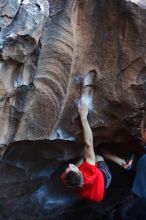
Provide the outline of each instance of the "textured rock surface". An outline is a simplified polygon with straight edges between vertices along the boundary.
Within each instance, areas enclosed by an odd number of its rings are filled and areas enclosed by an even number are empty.
[[[146,92],[146,59],[145,55],[146,47],[146,9],[145,0],[136,1],[130,0],[33,0],[6,0],[0,2],[0,123],[0,136],[1,156],[5,145],[9,145],[0,164],[0,219],[17,220],[34,220],[53,220],[58,219],[62,220],[83,219],[90,220],[106,218],[106,214],[110,213],[109,220],[115,215],[115,220],[120,220],[119,208],[129,190],[130,183],[132,178],[119,168],[111,168],[113,175],[112,185],[101,205],[80,201],[67,189],[60,185],[59,176],[68,162],[82,154],[83,145],[82,140],[82,131],[77,108],[77,104],[81,96],[82,88],[89,71],[93,69],[97,72],[94,82],[94,96],[90,103],[90,109],[89,120],[94,133],[95,144],[106,142],[120,142],[127,143],[133,139],[139,138],[138,126],[145,108]],[[129,148],[122,146],[122,153]],[[116,144],[116,150],[120,152],[120,147]]]
[[[137,138],[138,134],[137,126],[141,119],[141,115],[145,108],[145,91],[146,93],[145,75],[146,27],[145,29],[146,17],[146,13],[144,1],[135,2],[123,0],[111,0],[107,1],[99,0],[86,1],[78,0],[44,1],[38,0],[28,1],[30,0],[18,1],[13,0],[0,3],[1,8],[0,13],[1,30],[0,37],[1,52],[0,69],[0,115],[1,127],[0,138],[1,146],[19,140],[56,139],[71,140],[76,141],[81,140],[81,128],[77,108],[77,104],[80,98],[82,85],[88,72],[93,69],[97,71],[96,79],[94,81],[94,92],[93,103],[89,118],[91,126],[94,132],[95,144],[102,142],[125,142],[132,136]]]

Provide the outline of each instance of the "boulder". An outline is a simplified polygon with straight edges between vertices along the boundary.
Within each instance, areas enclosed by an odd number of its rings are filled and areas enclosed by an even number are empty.
[[[93,95],[90,99],[89,121],[94,134],[94,139],[95,145],[104,142],[118,142],[125,143],[132,139],[140,139],[139,130],[139,124],[145,109],[145,93],[146,89],[145,64],[146,30],[145,26],[146,20],[146,14],[144,1],[111,0],[107,1],[99,0],[86,1],[78,0],[45,1],[37,0],[27,1],[7,1],[7,4],[1,3],[1,26],[0,41],[1,47],[0,74],[0,118],[1,122],[0,143],[2,147],[14,141],[27,140],[67,140],[76,143],[82,140],[82,129],[77,108],[79,101],[83,94],[83,88],[90,77],[90,71],[95,71],[94,81],[91,83],[94,90]],[[9,10],[11,13],[9,24],[4,22],[5,16],[2,14],[9,14]]]

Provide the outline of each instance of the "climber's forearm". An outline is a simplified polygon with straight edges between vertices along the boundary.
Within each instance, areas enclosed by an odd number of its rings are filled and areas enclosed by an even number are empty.
[[[119,157],[111,153],[107,152],[103,152],[104,159],[105,158],[108,160],[112,161],[121,166],[127,163],[126,162],[124,159],[122,159]]]
[[[81,119],[83,130],[84,140],[85,144],[84,149],[84,154],[85,160],[91,164],[95,164],[95,154],[93,146],[93,136],[92,131],[90,127],[89,123],[86,117],[82,118]]]
[[[93,137],[92,130],[91,129],[88,121],[87,118],[81,118],[82,126],[83,128],[83,132],[85,144],[91,146],[92,149],[93,147]]]

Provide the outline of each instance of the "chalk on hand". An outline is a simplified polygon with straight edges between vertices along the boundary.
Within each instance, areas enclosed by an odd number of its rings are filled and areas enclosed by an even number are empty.
[[[95,71],[90,71],[86,76],[84,79],[83,85],[86,86],[91,85],[91,86],[95,83],[93,83],[95,76]]]
[[[84,103],[87,105],[88,109],[88,110],[92,110],[93,109],[92,96],[84,94],[81,96],[81,98],[79,102]]]

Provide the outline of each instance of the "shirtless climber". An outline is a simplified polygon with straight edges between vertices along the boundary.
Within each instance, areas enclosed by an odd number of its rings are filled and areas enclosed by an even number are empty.
[[[79,102],[78,109],[80,116],[81,122],[83,129],[84,142],[85,142],[83,157],[84,161],[80,162],[81,163],[77,165],[71,164],[69,164],[65,171],[61,176],[61,180],[63,181],[65,185],[73,189],[77,195],[86,199],[96,202],[100,202],[103,198],[105,189],[107,189],[109,186],[111,182],[111,174],[105,162],[104,161],[103,157],[96,155],[95,154],[93,146],[93,135],[87,118],[88,114],[88,99],[92,92],[92,88],[91,87],[86,85],[85,88],[83,88],[81,101]]]

